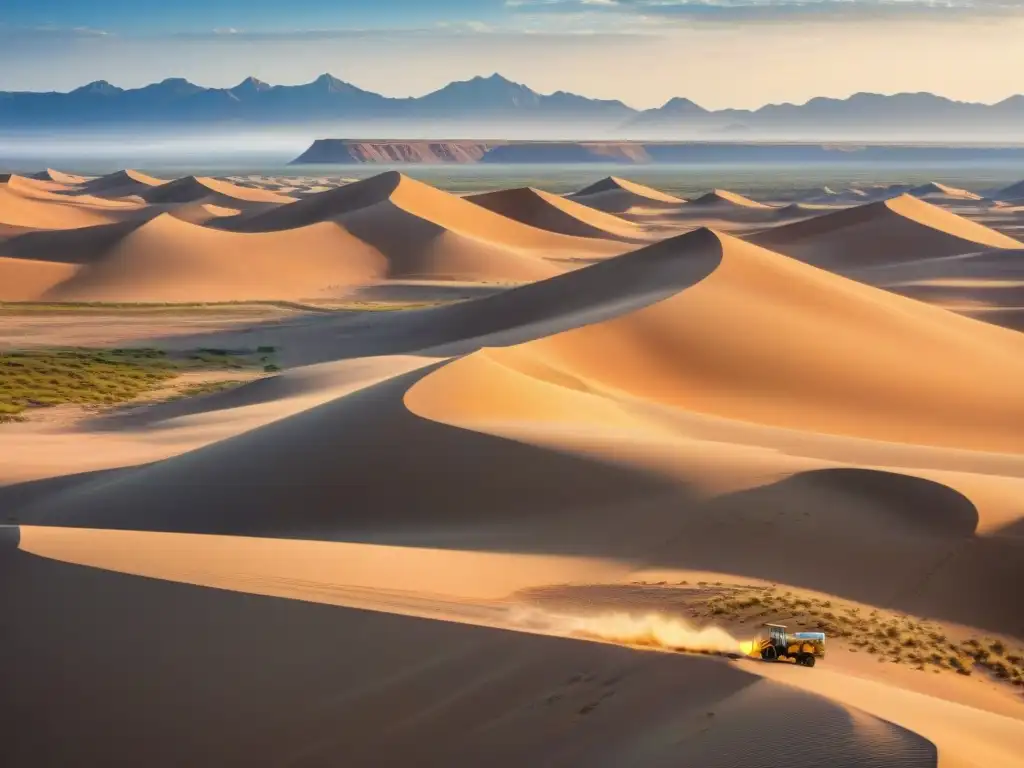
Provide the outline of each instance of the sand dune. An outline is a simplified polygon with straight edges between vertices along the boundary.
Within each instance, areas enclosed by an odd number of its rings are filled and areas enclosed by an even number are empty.
[[[365,180],[322,192],[265,212],[217,221],[216,226],[240,232],[283,231],[315,222],[334,221],[353,235],[397,261],[409,258],[448,261],[456,268],[419,271],[416,276],[429,277],[432,272],[450,279],[469,278],[512,281],[535,280],[554,275],[569,265],[620,253],[631,246],[607,240],[572,236],[546,231],[506,217],[395,172],[387,172]]]
[[[637,225],[614,216],[562,197],[529,187],[524,187],[466,196],[467,200],[498,214],[537,228],[571,236],[631,240],[643,239],[643,232]]]
[[[250,234],[213,230],[165,213],[146,220],[61,232],[28,233],[0,245],[0,256],[33,262],[65,262],[80,265],[72,277],[34,297],[29,286],[46,283],[42,276],[27,279],[43,268],[27,264],[21,272],[28,282],[0,286],[0,296],[63,301],[215,301],[298,298],[328,295],[344,286],[392,278],[419,279],[528,280],[555,273],[555,269],[534,258],[469,240],[451,233],[431,234],[420,243],[409,243],[407,236],[391,242],[379,239],[380,248],[367,243],[334,222],[327,221],[287,230]],[[56,274],[51,267],[44,274]]]
[[[126,169],[88,180],[80,186],[80,190],[90,194],[102,197],[115,198],[139,195],[154,187],[162,185],[165,181],[130,169]]]
[[[1000,190],[994,196],[995,198],[1004,200],[1024,198],[1024,180],[1023,180]]]
[[[0,506],[18,527],[0,526],[0,575],[8,585],[0,609],[15,664],[0,695],[15,735],[0,746],[12,765],[69,763],[180,765],[201,756],[222,764],[578,764],[1015,766],[1024,714],[1010,692],[989,712],[952,702],[1000,684],[943,672],[938,677],[888,665],[847,674],[842,660],[857,659],[838,636],[818,670],[621,648],[650,631],[607,632],[611,619],[581,599],[572,622],[526,612],[520,590],[566,583],[617,588],[624,606],[643,584],[767,583],[920,616],[983,634],[1024,638],[1024,617],[1012,585],[1024,581],[1024,335],[942,309],[951,297],[1006,309],[1020,297],[1020,242],[908,195],[828,214],[801,204],[775,209],[723,191],[690,203],[613,178],[565,199],[527,188],[463,199],[392,172],[283,203],[278,195],[193,176],[165,184],[124,172],[111,185],[136,184],[137,204],[65,193],[15,181],[8,194],[40,219],[109,209],[103,225],[16,234],[0,242],[0,300],[175,301],[311,298],[389,280],[524,283],[456,303],[399,312],[329,313],[152,342],[181,349],[271,346],[285,370],[234,390],[61,423],[0,424]],[[606,215],[621,206],[662,223],[689,215],[779,225],[746,241],[703,227],[640,247],[659,230]],[[612,623],[649,628],[658,617],[628,615]],[[897,673],[920,676],[920,694],[901,689]],[[111,721],[132,738],[109,738]]]
[[[616,177],[607,177],[572,194],[569,198],[592,208],[609,213],[626,213],[634,209],[653,209],[675,208],[687,201],[649,187]]]
[[[691,201],[687,206],[706,207],[716,207],[758,209],[763,209],[771,207],[727,190],[715,189]]]
[[[906,194],[922,199],[929,200],[973,201],[982,200],[981,196],[966,190],[952,187],[935,182],[929,182],[909,189]]]
[[[66,186],[73,186],[80,185],[89,180],[87,177],[71,174],[48,168],[31,176],[36,179],[54,182]]]
[[[319,293],[330,286],[375,278],[387,270],[382,256],[327,222],[285,234],[241,235],[212,231],[163,214],[139,225],[109,227],[93,233],[91,248],[79,252],[81,267],[72,277],[36,298],[60,301],[221,301],[260,298],[291,298]]]
[[[282,204],[292,202],[296,199],[264,190],[243,187],[230,183],[207,177],[187,176],[140,191],[140,197],[150,203],[201,203],[222,206],[231,206],[246,203]]]
[[[992,250],[969,254],[878,266],[851,273],[851,277],[870,284],[982,320],[1018,330],[1024,330],[1024,250]]]
[[[11,765],[75,762],[180,765],[201,754],[221,765],[289,762],[303,765],[415,763],[426,767],[459,764],[576,766],[581,764],[662,765],[680,762],[709,767],[786,764],[806,768],[828,763],[925,768],[935,762],[935,748],[927,739],[817,693],[808,693],[713,659],[631,651],[620,647],[287,600],[276,600],[79,568],[28,553],[45,539],[45,531],[26,530],[25,552],[9,549],[0,555],[2,575],[24,587],[5,595],[2,608],[12,623],[9,639],[26,663],[11,671],[4,689],[13,728],[6,745]],[[60,656],[67,663],[82,661],[80,672],[61,683],[63,695],[50,703],[32,693],[51,679],[57,647],[39,640],[50,636],[76,639]],[[63,738],[39,741],[28,737],[40,726],[61,727]],[[103,725],[113,720],[135,739],[105,739]],[[986,734],[992,758],[1014,730]],[[188,627],[188,642],[167,629],[166,615],[173,609],[178,626]],[[58,616],[42,617],[38,602],[67,606]],[[819,737],[795,754],[809,731]]]
[[[0,184],[0,224],[25,229],[70,229],[93,226],[120,220],[138,210],[138,206],[126,203],[109,201],[90,196],[72,197],[59,194],[36,185],[43,183],[11,175],[6,183]]]
[[[777,209],[775,213],[776,217],[780,219],[797,218],[806,218],[819,215],[835,210],[834,206],[822,205],[817,205],[806,203],[798,203],[794,202]]]
[[[751,241],[813,264],[841,271],[883,264],[966,253],[991,248],[1021,248],[1021,243],[984,226],[907,195],[828,214],[782,226],[754,235]]]

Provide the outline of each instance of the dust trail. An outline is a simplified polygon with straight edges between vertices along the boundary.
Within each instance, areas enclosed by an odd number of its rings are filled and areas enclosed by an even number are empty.
[[[637,646],[651,647],[683,652],[737,655],[742,653],[742,643],[720,627],[693,627],[680,618],[654,612],[642,614],[619,612],[580,614],[557,613],[535,608],[522,607],[509,614],[513,625],[524,629],[571,637],[581,637]]]

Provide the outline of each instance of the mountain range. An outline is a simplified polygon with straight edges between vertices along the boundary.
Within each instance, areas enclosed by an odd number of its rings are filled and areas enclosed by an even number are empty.
[[[175,77],[137,89],[123,89],[101,80],[67,92],[0,92],[0,129],[90,129],[133,126],[297,126],[322,123],[351,135],[360,125],[386,126],[394,137],[422,135],[425,124],[446,130],[483,130],[513,126],[534,128],[540,137],[555,137],[582,127],[590,138],[673,139],[714,135],[745,138],[792,136],[819,139],[847,137],[926,137],[937,133],[984,137],[1020,138],[1024,124],[1024,96],[1016,95],[992,105],[956,101],[929,93],[876,94],[859,93],[845,99],[817,97],[803,104],[770,104],[755,110],[708,110],[686,98],[673,98],[659,108],[637,111],[620,101],[594,99],[561,91],[546,96],[496,74],[452,83],[418,98],[393,98],[358,88],[327,73],[306,84],[291,86],[271,85],[251,77],[231,88],[206,88]]]

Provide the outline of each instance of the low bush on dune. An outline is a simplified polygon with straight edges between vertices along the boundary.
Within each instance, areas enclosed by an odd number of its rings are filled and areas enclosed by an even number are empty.
[[[981,670],[997,679],[1024,688],[1024,649],[1011,649],[1004,640],[970,637],[960,640],[951,640],[943,629],[924,619],[872,609],[865,617],[861,607],[836,605],[837,601],[795,596],[789,592],[781,594],[774,588],[727,587],[699,597],[691,610],[695,616],[705,616],[715,621],[730,619],[743,623],[770,622],[787,624],[796,629],[824,631],[829,637],[843,640],[845,647],[874,656],[881,662],[912,665],[916,670],[951,671],[967,676]]]

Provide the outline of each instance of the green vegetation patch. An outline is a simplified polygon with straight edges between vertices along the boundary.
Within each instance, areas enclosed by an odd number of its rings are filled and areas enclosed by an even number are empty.
[[[210,394],[231,389],[246,383],[246,380],[222,380],[216,381],[191,383],[182,387],[174,394],[169,397],[168,400],[176,400]]]
[[[13,351],[0,353],[0,415],[15,416],[32,407],[42,407],[68,403],[91,404],[111,404],[133,399],[142,393],[155,388],[177,375],[176,367],[161,350],[147,349],[78,350],[79,349]]]
[[[111,405],[130,401],[147,392],[161,388],[184,371],[259,370],[277,369],[272,358],[272,348],[264,347],[257,351],[207,348],[173,353],[153,348],[81,349],[41,349],[0,352],[0,421],[18,420],[28,409],[65,404]],[[238,385],[239,381],[196,383],[181,389],[184,396],[203,394]]]

